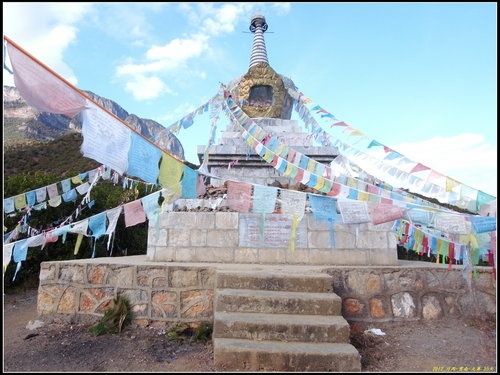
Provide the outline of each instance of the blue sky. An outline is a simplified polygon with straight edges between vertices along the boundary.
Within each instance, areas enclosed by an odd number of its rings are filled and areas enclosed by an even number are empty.
[[[158,3],[4,3],[4,34],[81,89],[91,91],[115,101],[129,112],[144,118],[152,118],[167,127],[208,100],[217,92],[220,82],[225,83],[247,72],[252,43],[252,34],[248,33],[249,18],[258,9],[266,16],[269,28],[265,38],[270,65],[279,73],[289,77],[305,95],[343,121],[410,158],[466,184],[496,196],[497,76],[496,3]],[[191,128],[178,135],[184,147],[187,160],[197,163],[196,146],[207,144],[210,128],[208,120],[200,116]],[[4,84],[14,85],[12,79],[4,71]]]

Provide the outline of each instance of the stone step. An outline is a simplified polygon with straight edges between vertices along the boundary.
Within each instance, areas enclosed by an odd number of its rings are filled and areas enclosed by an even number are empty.
[[[230,313],[220,312],[215,312],[214,319],[213,337],[218,338],[232,338],[262,341],[311,342],[349,343],[350,326],[342,316],[303,315],[281,314]]]
[[[359,353],[351,344],[341,343],[313,343],[266,341],[257,341],[237,339],[215,338],[213,342],[214,346],[214,364],[225,371],[231,370],[236,371],[311,371],[357,372],[361,370]]]
[[[215,296],[215,312],[245,312],[287,314],[320,315],[341,315],[341,298],[333,293],[317,293],[285,292],[261,290],[233,289],[217,289]]]
[[[248,289],[297,292],[330,293],[333,291],[332,284],[332,278],[329,274],[315,273],[310,273],[306,274],[294,273],[288,274],[270,271],[251,271],[247,272],[235,271],[217,271],[216,288],[227,289]]]

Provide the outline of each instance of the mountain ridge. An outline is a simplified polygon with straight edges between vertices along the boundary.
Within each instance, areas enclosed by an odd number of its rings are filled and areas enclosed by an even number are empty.
[[[72,118],[57,114],[41,112],[30,106],[21,96],[16,87],[8,86],[3,86],[4,100],[4,145],[9,145],[17,142],[29,140],[44,142],[52,141],[66,134],[73,132],[81,133],[82,121],[81,113]],[[124,121],[141,134],[153,141],[160,147],[184,161],[184,151],[181,143],[176,136],[163,126],[154,120],[141,118],[134,114],[129,113],[117,103],[112,100],[100,96],[90,91],[82,91],[93,100]]]

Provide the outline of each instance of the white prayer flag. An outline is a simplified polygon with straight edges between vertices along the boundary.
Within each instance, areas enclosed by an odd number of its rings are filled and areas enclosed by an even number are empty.
[[[128,154],[130,147],[132,130],[93,103],[89,101],[87,103],[88,108],[82,112],[83,121],[82,132],[84,139],[81,148],[83,155],[106,165],[117,171],[119,174],[123,174],[128,168]]]

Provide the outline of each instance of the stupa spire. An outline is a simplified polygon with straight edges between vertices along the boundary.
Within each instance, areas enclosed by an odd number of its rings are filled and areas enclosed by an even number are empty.
[[[249,28],[252,33],[254,33],[252,52],[250,59],[249,69],[250,68],[260,63],[264,63],[269,65],[265,43],[264,37],[264,33],[268,27],[264,16],[257,11],[251,18],[251,23]]]

